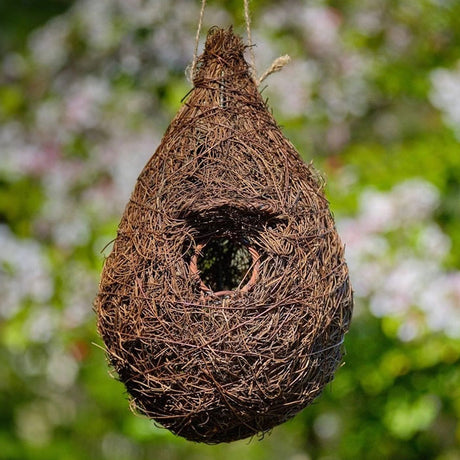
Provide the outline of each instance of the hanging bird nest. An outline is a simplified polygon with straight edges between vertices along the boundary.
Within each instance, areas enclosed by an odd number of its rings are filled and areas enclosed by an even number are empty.
[[[162,142],[141,173],[121,221],[112,252],[106,260],[95,305],[98,316],[98,328],[106,346],[110,361],[131,396],[135,408],[171,431],[190,440],[211,443],[228,442],[264,432],[295,415],[318,396],[340,363],[343,338],[349,326],[352,309],[352,294],[342,246],[318,178],[312,167],[304,164],[290,142],[283,135],[259,93],[243,56],[246,46],[229,30],[214,28],[208,34],[204,54],[200,57],[193,89],[166,132]]]

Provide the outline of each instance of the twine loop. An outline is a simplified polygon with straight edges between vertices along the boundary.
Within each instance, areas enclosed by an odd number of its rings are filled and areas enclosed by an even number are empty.
[[[252,42],[251,21],[249,5],[249,0],[244,0],[244,13],[247,37],[247,46],[249,50],[250,58],[250,70],[251,76],[258,86],[270,75],[281,70],[286,65],[290,62],[290,56],[286,54],[275,59],[267,70],[258,79],[255,61],[255,56],[254,47]],[[194,52],[192,62],[186,69],[186,74],[189,81],[193,83],[193,80],[195,76],[198,58],[198,53],[199,39],[203,23],[204,14],[207,0],[202,0],[195,39]]]

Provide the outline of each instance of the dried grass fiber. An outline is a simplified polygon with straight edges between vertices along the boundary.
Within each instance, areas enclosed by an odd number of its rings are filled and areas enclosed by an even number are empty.
[[[166,132],[162,142],[141,173],[122,218],[112,252],[105,263],[95,306],[98,317],[98,330],[105,343],[109,360],[130,394],[133,406],[171,431],[190,440],[211,443],[227,442],[263,433],[295,415],[318,396],[341,362],[343,337],[349,326],[352,310],[352,293],[341,243],[319,181],[313,168],[303,163],[291,143],[282,134],[257,89],[243,56],[245,47],[241,39],[228,30],[214,28],[209,31],[203,55],[199,59],[193,89]]]

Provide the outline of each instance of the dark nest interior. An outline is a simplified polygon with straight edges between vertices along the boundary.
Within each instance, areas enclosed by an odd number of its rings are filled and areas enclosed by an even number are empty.
[[[239,241],[226,238],[216,238],[209,241],[202,247],[199,254],[197,254],[197,272],[206,287],[205,289],[211,292],[229,292],[241,288],[242,283],[249,280],[252,276],[251,271],[252,266],[251,261],[251,254],[246,246]]]
[[[296,414],[319,395],[341,362],[344,334],[348,331],[352,310],[352,293],[342,247],[317,174],[311,166],[303,163],[291,143],[283,135],[257,90],[244,57],[245,45],[231,30],[213,28],[209,33],[192,90],[166,132],[162,142],[141,173],[120,223],[113,250],[106,260],[95,305],[99,332],[105,343],[109,360],[130,394],[134,408],[188,440],[210,443],[227,442],[266,432]]]

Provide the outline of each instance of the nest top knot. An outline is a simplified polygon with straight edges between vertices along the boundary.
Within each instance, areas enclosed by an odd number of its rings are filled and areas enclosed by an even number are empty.
[[[203,77],[207,73],[206,66],[210,61],[214,61],[216,65],[220,66],[226,70],[249,69],[248,65],[244,58],[244,53],[246,46],[243,42],[242,38],[233,33],[233,28],[224,29],[214,26],[209,31],[206,39],[204,51],[198,60],[198,71],[195,78]]]
[[[225,29],[214,26],[209,29],[205,44],[205,52],[218,55],[225,55],[228,53],[236,52],[243,53],[246,47],[243,42],[242,38],[239,36],[234,34],[232,25],[226,29]]]

